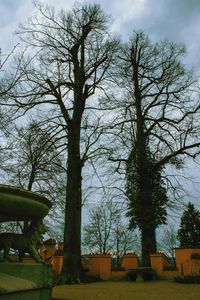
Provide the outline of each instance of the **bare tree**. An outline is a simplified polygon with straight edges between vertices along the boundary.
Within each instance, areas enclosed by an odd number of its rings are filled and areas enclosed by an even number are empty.
[[[185,51],[184,47],[166,41],[153,44],[143,32],[135,32],[129,42],[125,44],[121,54],[118,73],[118,85],[124,92],[124,101],[122,101],[122,92],[117,103],[119,108],[121,104],[121,116],[112,126],[115,130],[115,141],[119,141],[121,148],[126,150],[117,153],[112,149],[109,159],[118,163],[116,170],[126,169],[126,190],[129,202],[130,227],[138,226],[141,231],[143,264],[149,265],[149,254],[156,252],[156,228],[166,220],[166,208],[170,202],[167,193],[167,187],[170,178],[165,177],[167,165],[177,168],[183,168],[186,157],[195,158],[199,153],[199,116],[200,108],[197,90],[195,86],[196,80],[191,72],[186,70],[180,60]]]
[[[136,238],[133,233],[133,231],[129,230],[125,219],[123,216],[123,208],[121,204],[110,201],[102,201],[91,210],[90,209],[88,224],[84,226],[83,231],[83,246],[87,251],[100,253],[102,254],[111,252],[116,255],[117,261],[117,265],[119,266],[122,255],[128,251],[134,251],[136,243]]]
[[[99,87],[101,92],[104,89],[102,83],[109,78],[108,71],[116,55],[116,51],[119,43],[117,39],[111,38],[107,31],[109,26],[109,18],[102,11],[98,5],[93,5],[75,6],[71,12],[60,11],[58,14],[51,8],[46,8],[39,4],[37,4],[38,14],[28,24],[21,26],[19,33],[29,49],[35,52],[35,57],[30,53],[29,57],[26,56],[21,62],[21,66],[24,76],[17,86],[7,94],[7,98],[12,99],[12,102],[7,101],[6,105],[14,105],[19,109],[24,109],[27,111],[40,105],[40,109],[48,110],[51,114],[54,121],[61,119],[67,135],[68,146],[66,154],[67,160],[67,177],[65,217],[64,248],[64,256],[62,274],[62,278],[63,282],[70,282],[79,281],[81,276],[81,245],[80,241],[81,231],[82,176],[82,169],[90,151],[89,144],[86,149],[80,145],[82,124],[84,114],[89,106],[88,102],[89,98],[93,98],[94,104],[98,103],[92,96]],[[96,119],[94,113],[92,120]]]
[[[66,177],[65,179],[66,174],[65,161],[61,151],[66,151],[66,142],[65,144],[65,149],[63,143],[64,136],[62,136],[62,148],[60,152],[60,138],[58,135],[58,130],[56,130],[55,126],[50,127],[41,126],[37,121],[32,121],[25,126],[16,127],[9,139],[12,146],[12,156],[6,167],[7,175],[7,182],[18,187],[45,195],[52,201],[53,205],[51,216],[55,222],[57,220],[56,215],[58,215],[58,211],[60,211],[60,215],[63,219],[63,213],[64,209],[63,204],[65,196],[66,184],[65,186]]]
[[[159,241],[159,251],[161,251],[168,255],[171,260],[172,258],[172,261],[175,265],[175,248],[178,247],[179,243],[178,242],[177,231],[174,226],[174,224],[167,224],[169,225],[165,226],[161,233],[161,237]]]
[[[48,190],[47,186],[51,184],[50,181],[52,182],[55,181],[58,176],[66,172],[63,162],[63,158],[57,148],[60,145],[56,143],[58,138],[59,141],[58,133],[56,132],[54,127],[45,128],[45,127],[42,128],[36,121],[32,121],[26,126],[20,127],[16,127],[15,131],[12,135],[12,138],[16,137],[13,143],[12,148],[12,154],[13,158],[10,164],[9,173],[10,182],[17,186],[24,189],[31,190],[41,193],[47,193],[48,195],[47,189]],[[55,138],[56,134],[57,138]]]
[[[11,131],[13,130],[12,113],[9,107],[1,106],[0,109],[0,172],[1,180],[4,184],[5,182],[6,166],[8,162],[11,158],[11,153],[12,148],[8,140]],[[14,57],[14,53],[18,45],[17,45],[13,47],[13,48],[8,54],[4,54],[1,48],[0,49],[0,100],[1,100],[5,97],[6,97],[8,91],[17,83],[19,79],[21,74],[18,72],[17,68],[12,77],[13,78],[5,79],[6,68],[8,68],[8,64],[10,60]]]

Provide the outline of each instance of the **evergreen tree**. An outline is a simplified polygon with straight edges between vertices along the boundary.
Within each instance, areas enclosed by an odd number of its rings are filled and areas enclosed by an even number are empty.
[[[200,246],[200,212],[196,209],[195,208],[193,204],[189,202],[187,207],[186,209],[183,213],[181,220],[180,228],[178,231],[178,238],[180,242],[180,246],[183,247],[196,247]]]

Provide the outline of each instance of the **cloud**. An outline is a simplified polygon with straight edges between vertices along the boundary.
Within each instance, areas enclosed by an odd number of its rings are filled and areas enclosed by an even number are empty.
[[[32,13],[34,8],[31,0],[16,0],[18,1],[10,0],[1,0],[0,3],[1,18],[0,19],[0,48],[1,46],[3,52],[7,52],[10,51],[13,46],[13,45],[17,43],[17,38],[13,34],[17,27],[20,22],[24,22]]]
[[[113,20],[112,30],[120,34],[124,40],[128,39],[132,33],[133,30],[143,30],[155,41],[164,39],[168,39],[175,42],[183,42],[186,46],[188,50],[188,55],[186,61],[200,70],[200,64],[197,59],[197,55],[200,49],[200,38],[199,34],[200,20],[200,0],[126,0],[120,1],[122,0],[79,0],[78,3],[99,3],[105,12],[112,15]],[[31,0],[0,0],[0,7],[1,14],[0,25],[0,47],[7,49],[13,44],[14,44],[16,39],[12,34],[12,33],[17,27],[19,23],[24,21],[33,14],[34,6]],[[41,0],[41,3],[53,6],[57,9],[69,9],[73,6],[74,2],[73,0]]]

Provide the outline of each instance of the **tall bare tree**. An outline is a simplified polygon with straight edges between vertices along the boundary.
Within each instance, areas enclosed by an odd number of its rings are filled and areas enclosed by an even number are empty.
[[[121,116],[111,127],[119,129],[118,134],[115,130],[115,141],[117,136],[122,149],[127,148],[120,154],[114,155],[114,151],[110,153],[110,159],[118,162],[117,171],[123,166],[126,171],[126,189],[129,202],[130,227],[138,226],[141,230],[143,265],[149,265],[149,254],[156,251],[156,228],[166,220],[166,208],[169,203],[167,195],[167,182],[164,178],[167,173],[166,166],[180,168],[184,166],[184,160],[188,157],[195,158],[199,153],[199,118],[200,108],[195,79],[192,72],[186,70],[185,66],[181,62],[181,57],[186,52],[183,46],[164,41],[159,43],[153,44],[143,32],[135,32],[129,42],[125,44],[120,57],[118,84],[124,92],[124,102],[120,93],[121,98],[118,102],[118,108],[121,104],[122,111]]]
[[[82,170],[85,162],[90,152],[90,146],[85,147],[80,142],[82,136],[81,132],[84,115],[89,107],[88,100],[93,97],[93,103],[98,103],[93,96],[98,88],[102,91],[104,87],[102,83],[109,79],[108,72],[116,55],[116,51],[119,43],[117,39],[111,37],[108,32],[109,22],[109,17],[105,15],[98,5],[90,5],[76,6],[69,12],[61,11],[57,14],[53,9],[37,4],[38,14],[26,24],[21,26],[18,32],[26,44],[29,54],[21,62],[21,69],[24,75],[17,86],[7,94],[7,98],[12,99],[11,103],[20,109],[30,110],[30,109],[40,105],[40,109],[48,110],[53,119],[48,118],[48,122],[55,122],[61,119],[67,135],[68,146],[66,154],[67,160],[67,173],[65,219],[64,244],[64,256],[62,274],[62,278],[63,282],[70,282],[79,281],[81,274],[81,245],[80,241],[81,225],[82,181]],[[91,120],[95,120],[95,115],[93,111]],[[34,51],[34,56],[30,50]]]

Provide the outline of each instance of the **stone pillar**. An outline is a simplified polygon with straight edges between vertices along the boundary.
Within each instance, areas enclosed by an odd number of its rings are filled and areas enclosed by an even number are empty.
[[[156,253],[154,254],[150,254],[151,268],[157,272],[155,273],[159,276],[162,276],[163,272],[163,267],[168,264],[168,260],[165,254],[161,253]]]
[[[126,255],[125,253],[122,259],[122,267],[125,268],[126,272],[127,271],[131,269],[137,269],[138,267],[138,258],[136,254],[134,253],[127,253]]]
[[[89,258],[89,275],[100,278],[100,279],[107,280],[111,278],[111,255],[107,254],[91,254]]]

